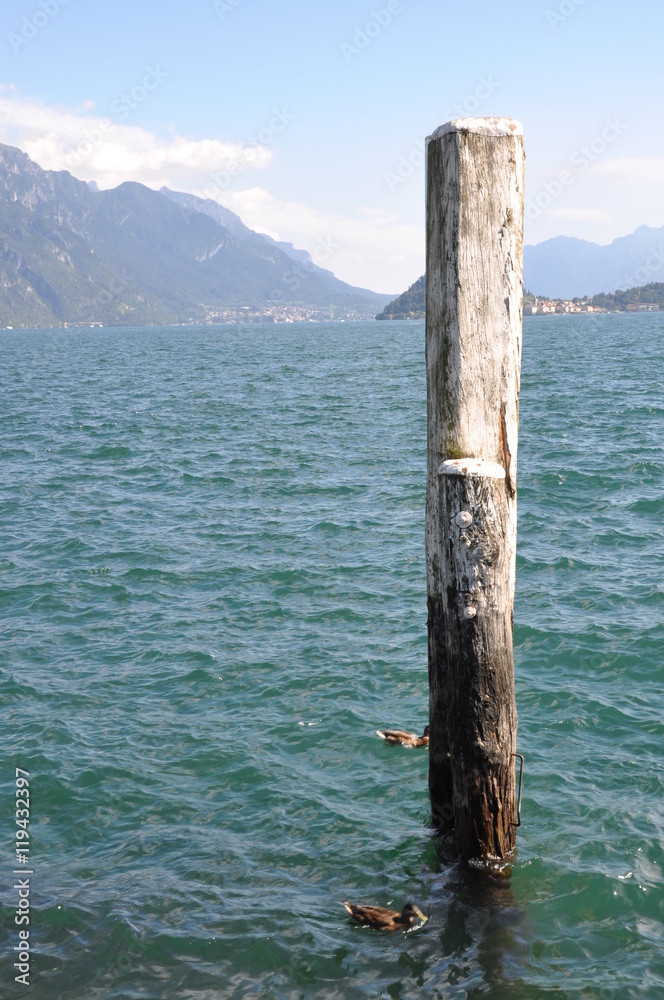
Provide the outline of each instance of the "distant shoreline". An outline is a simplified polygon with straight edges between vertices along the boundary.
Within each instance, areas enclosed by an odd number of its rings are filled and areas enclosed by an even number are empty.
[[[359,320],[324,320],[280,321],[248,321],[182,324],[161,324],[111,325],[87,324],[80,326],[73,325],[53,327],[0,327],[0,335],[10,333],[79,333],[91,330],[109,332],[139,330],[202,330],[244,328],[267,326],[274,328],[296,328],[322,326],[353,326],[378,323],[378,318]],[[523,319],[547,317],[613,316],[632,316],[650,315],[664,311],[664,310],[607,310],[592,312],[550,312],[524,315]],[[388,317],[389,322],[421,323],[426,319],[422,317]]]
[[[651,312],[664,311],[664,282],[652,282],[646,285],[636,286],[626,289],[619,289],[611,293],[602,292],[592,296],[588,295],[571,297],[536,295],[524,287],[523,294],[523,315],[541,314],[631,312]],[[416,319],[424,317],[426,312],[426,275],[422,275],[410,288],[387,305],[375,318],[381,320],[404,319]]]

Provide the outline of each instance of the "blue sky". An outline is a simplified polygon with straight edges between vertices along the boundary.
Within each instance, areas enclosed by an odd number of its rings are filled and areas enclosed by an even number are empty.
[[[664,131],[662,123],[664,8],[660,0],[505,0],[468,0],[464,5],[438,0],[338,0],[325,4],[302,0],[114,0],[113,4],[66,0],[11,0],[0,12],[0,141],[18,145],[43,167],[68,170],[107,188],[128,179],[210,196],[239,213],[247,224],[305,248],[345,281],[386,292],[399,292],[422,273],[424,265],[424,137],[450,117],[505,114],[524,125],[527,159],[526,242],[535,243],[560,234],[606,243],[643,225],[664,226]]]

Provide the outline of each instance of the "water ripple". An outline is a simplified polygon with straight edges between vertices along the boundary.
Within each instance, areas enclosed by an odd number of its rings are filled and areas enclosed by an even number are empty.
[[[661,691],[664,387],[661,377],[660,317],[529,317],[525,326],[519,464],[519,541],[515,641],[520,748],[527,759],[518,859],[510,882],[490,886],[439,852],[429,830],[426,753],[399,753],[374,735],[381,726],[421,727],[427,716],[426,611],[423,532],[426,442],[422,323],[167,330],[44,331],[4,334],[0,509],[0,604],[4,626],[0,694],[10,707],[0,780],[9,802],[15,765],[31,770],[35,877],[33,921],[35,995],[53,998],[292,998],[433,997],[503,1000],[654,1000],[662,991],[664,715]],[[431,917],[418,932],[387,937],[350,925],[341,903],[348,898],[399,905],[414,898]],[[14,899],[3,895],[1,940],[12,947]]]

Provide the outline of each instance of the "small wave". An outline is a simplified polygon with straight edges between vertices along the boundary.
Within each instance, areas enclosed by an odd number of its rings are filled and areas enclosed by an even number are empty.
[[[127,446],[121,445],[104,445],[83,456],[84,460],[95,461],[115,461],[130,458],[133,454],[132,449]]]

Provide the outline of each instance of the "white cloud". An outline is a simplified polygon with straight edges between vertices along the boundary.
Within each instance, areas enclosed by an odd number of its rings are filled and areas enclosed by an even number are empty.
[[[397,293],[404,288],[404,259],[421,261],[418,272],[411,277],[412,282],[424,271],[424,237],[420,227],[402,223],[396,215],[382,209],[360,208],[357,216],[329,213],[305,204],[278,199],[262,188],[254,187],[246,190],[220,192],[217,200],[240,215],[248,226],[307,250],[317,264],[332,271],[344,281],[380,292]]]
[[[210,175],[228,169],[240,171],[268,167],[273,151],[264,146],[207,139],[201,140],[175,135],[163,138],[145,129],[117,120],[128,117],[130,109],[123,103],[118,104],[118,119],[85,113],[85,106],[79,110],[47,106],[34,100],[0,95],[0,140],[17,145],[44,169],[68,170],[80,179],[95,180],[101,188],[113,187],[127,180],[135,180],[154,188],[167,184],[171,186],[203,184]]]
[[[664,175],[664,158],[658,157],[642,158],[622,157],[613,158],[597,163],[591,171],[612,181],[620,187],[633,188],[652,182],[660,184]]]
[[[315,262],[349,283],[388,293],[399,293],[424,270],[424,238],[421,226],[403,223],[397,215],[381,208],[365,207],[352,214],[330,212],[313,206],[276,197],[260,186],[232,190],[246,180],[246,172],[269,167],[274,153],[269,143],[225,142],[218,139],[194,139],[178,135],[171,127],[161,136],[127,122],[129,114],[112,118],[95,113],[88,100],[78,108],[51,106],[9,92],[0,84],[0,141],[18,146],[44,169],[69,170],[76,178],[96,181],[100,188],[110,188],[130,179],[154,188],[166,186],[213,199],[237,212],[249,227],[308,250]],[[276,111],[273,121],[276,135],[293,117]],[[126,104],[119,105],[121,115]]]
[[[565,207],[559,207],[550,209],[550,215],[555,218],[572,221],[598,223],[601,224],[613,224],[615,221],[615,216],[613,212],[606,210],[598,209]]]

